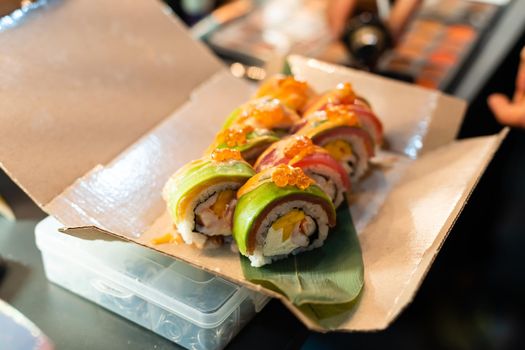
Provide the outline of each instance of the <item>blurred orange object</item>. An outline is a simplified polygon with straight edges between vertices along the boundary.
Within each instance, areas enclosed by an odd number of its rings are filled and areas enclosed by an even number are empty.
[[[469,43],[474,39],[477,34],[473,28],[467,25],[450,25],[447,30],[447,39],[458,42]]]
[[[448,52],[444,51],[440,51],[438,50],[431,54],[429,58],[429,62],[449,66],[451,66],[457,63],[459,59],[458,55]]]

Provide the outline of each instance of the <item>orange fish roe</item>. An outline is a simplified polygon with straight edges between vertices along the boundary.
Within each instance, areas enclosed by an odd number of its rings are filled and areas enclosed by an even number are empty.
[[[296,80],[293,76],[276,76],[267,80],[259,89],[255,96],[258,97],[272,97],[278,99],[288,107],[296,111],[301,110],[305,107],[305,105],[314,93],[306,82],[300,80]]]
[[[309,88],[306,82],[299,81],[291,77],[287,77],[278,82],[280,87],[281,87],[282,91],[280,95],[283,95],[283,97],[289,96],[290,102],[294,107],[298,108],[302,108],[308,100],[309,94]]]
[[[281,78],[278,82],[278,86],[285,92],[294,93],[307,94],[309,88],[307,83],[296,79],[292,76],[288,76]]]
[[[296,109],[300,109],[304,107],[308,100],[310,95],[310,89],[307,83],[303,81],[297,80],[293,76],[288,76],[278,80],[277,82],[279,90],[276,92],[274,97],[281,99],[288,105],[292,108]]]
[[[302,190],[307,189],[310,185],[314,184],[314,180],[305,175],[301,168],[292,167],[284,164],[281,164],[273,169],[271,177],[272,181],[279,187],[291,186],[295,186]]]
[[[249,104],[243,112],[237,123],[240,124],[246,123],[249,119],[253,118],[256,122],[258,126],[269,129],[280,126],[284,122],[286,121],[286,117],[285,112],[277,99],[268,100],[256,101],[256,103]]]
[[[226,129],[220,132],[217,138],[220,143],[225,143],[229,147],[233,147],[245,145],[247,141],[247,135],[255,129],[251,126],[243,126],[241,127],[235,127]]]
[[[334,106],[328,106],[325,111],[326,113],[326,117],[329,121],[333,121],[333,122],[351,125],[360,125],[357,116],[350,110],[348,106],[342,105],[336,105]]]
[[[224,149],[216,149],[212,152],[211,157],[212,160],[218,162],[223,162],[231,160],[242,160],[241,154],[240,151],[232,149],[226,148],[222,148]]]
[[[288,146],[284,149],[284,154],[286,157],[291,159],[297,156],[302,158],[315,152],[315,148],[311,139],[305,136],[299,135],[295,135],[291,137],[293,139]]]
[[[342,83],[338,84],[335,91],[334,92],[334,96],[330,98],[329,99],[328,103],[349,104],[351,104],[355,102],[356,96],[350,83],[346,82],[347,83]]]

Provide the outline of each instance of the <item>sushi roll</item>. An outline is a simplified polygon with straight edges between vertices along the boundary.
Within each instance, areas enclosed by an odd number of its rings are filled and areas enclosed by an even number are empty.
[[[305,136],[309,137],[314,143],[326,149],[335,159],[341,163],[353,183],[363,176],[366,172],[369,166],[369,160],[374,156],[375,150],[373,139],[367,131],[363,129],[359,120],[356,115],[345,107],[346,106],[329,106],[324,110],[316,112],[304,118],[296,127],[294,131],[296,135]]]
[[[351,112],[355,113],[362,125],[362,126],[372,137],[376,146],[381,146],[383,143],[383,127],[381,122],[374,112],[366,99],[356,94],[349,83],[342,83],[337,85],[336,89],[332,90],[320,95],[312,100],[307,107],[304,113],[304,118],[318,111],[324,110],[330,106],[339,106],[343,105]]]
[[[264,129],[271,130],[279,134],[286,134],[291,128],[295,124],[300,120],[299,115],[293,110],[289,108],[277,99],[269,97],[264,97],[252,100],[234,110],[230,115],[224,125],[223,129],[229,128],[233,126],[250,126],[256,129]]]
[[[311,99],[316,96],[315,91],[304,81],[297,79],[292,76],[275,75],[264,82],[257,91],[253,98],[270,97],[278,99],[284,104],[298,113],[302,114],[305,108]]]
[[[327,106],[336,105],[350,105],[356,102],[357,97],[350,83],[339,83],[334,90],[330,90],[311,99],[306,107],[304,112],[304,116],[308,116],[308,115],[320,110],[324,110]]]
[[[255,128],[249,125],[234,125],[225,129],[224,129],[217,134],[214,141],[205,154],[209,154],[217,149],[230,149],[240,151],[242,158],[250,164],[253,164],[262,152],[273,143],[280,139],[279,135],[270,130],[261,128]]]
[[[312,140],[306,136],[296,135],[292,135],[273,144],[260,156],[254,166],[255,170],[259,172],[271,167],[281,164],[286,164],[295,167],[301,168],[306,175],[313,179],[316,183],[332,201],[335,207],[339,206],[345,197],[345,193],[350,192],[350,183],[349,178],[345,170],[340,163],[336,160],[323,148],[313,144]]]
[[[252,266],[259,267],[285,257],[322,246],[328,234],[330,228],[334,226],[336,217],[335,209],[331,201],[327,196],[301,169],[282,164],[276,167],[266,169],[250,179],[237,193],[238,200],[233,222],[233,236],[241,254],[249,258]]]
[[[199,248],[220,245],[232,235],[232,219],[235,206],[237,201],[236,196],[237,190],[256,173],[251,166],[242,159],[239,151],[227,149],[213,151],[210,156],[189,163],[177,171],[168,181],[163,190],[163,196],[167,204],[168,210],[173,222],[186,244],[194,244]]]

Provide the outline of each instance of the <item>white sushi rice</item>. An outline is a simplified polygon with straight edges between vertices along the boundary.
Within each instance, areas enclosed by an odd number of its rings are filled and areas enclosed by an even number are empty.
[[[333,141],[342,140],[348,143],[352,148],[352,156],[348,157],[348,159],[343,159],[342,165],[347,171],[350,175],[351,181],[354,182],[361,178],[367,171],[369,167],[368,163],[369,159],[368,154],[365,143],[361,137],[354,135],[335,135],[337,136],[328,137],[323,140],[321,146],[323,146]]]
[[[252,266],[259,267],[280,259],[286,258],[290,253],[295,255],[322,246],[328,234],[329,229],[328,222],[328,218],[327,214],[321,205],[300,200],[296,200],[280,204],[273,208],[264,219],[256,233],[256,245],[253,254],[248,256]],[[263,254],[263,248],[266,241],[266,236],[272,224],[278,219],[293,209],[298,209],[302,211],[316,222],[318,235],[316,239],[305,247],[298,247],[285,254],[267,256]]]
[[[335,207],[338,207],[342,202],[344,198],[344,194],[345,190],[342,180],[338,172],[327,166],[320,164],[316,164],[304,168],[306,175],[312,178],[316,183],[323,191],[333,202]]]
[[[221,235],[222,236],[231,236],[231,217],[223,218],[222,221],[229,221],[227,222],[221,222],[216,225],[215,229],[212,228],[204,229],[204,233],[198,232],[197,233],[195,220],[196,216],[196,210],[200,211],[201,213],[206,209],[210,208],[215,202],[219,192],[227,190],[236,190],[241,186],[236,182],[224,182],[206,188],[195,197],[184,214],[184,218],[177,224],[177,228],[186,244],[195,244],[198,248],[203,248],[207,240],[207,236]]]

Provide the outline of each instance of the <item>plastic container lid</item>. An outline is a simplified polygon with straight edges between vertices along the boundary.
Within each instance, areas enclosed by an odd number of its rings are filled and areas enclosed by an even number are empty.
[[[121,241],[86,240],[58,232],[62,225],[52,217],[48,217],[35,227],[36,244],[41,251],[47,251],[60,255],[76,262],[95,272],[102,278],[118,284],[117,288],[107,291],[119,294],[132,293],[202,328],[213,328],[222,323],[250,293],[245,288],[152,250],[133,243]]]

